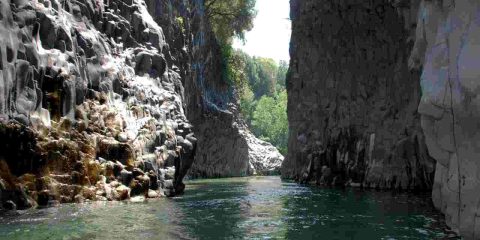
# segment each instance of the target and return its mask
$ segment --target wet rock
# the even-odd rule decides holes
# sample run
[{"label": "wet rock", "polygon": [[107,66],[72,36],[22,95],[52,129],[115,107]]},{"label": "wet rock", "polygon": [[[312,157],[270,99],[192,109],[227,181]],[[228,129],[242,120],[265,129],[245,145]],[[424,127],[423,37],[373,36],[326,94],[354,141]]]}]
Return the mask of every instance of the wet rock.
[{"label": "wet rock", "polygon": [[133,178],[133,176],[132,172],[129,171],[125,169],[123,169],[120,173],[121,180],[122,184],[126,185],[127,186],[128,186]]},{"label": "wet rock", "polygon": [[177,158],[177,156],[176,152],[172,150],[168,150],[167,155],[167,156],[164,163],[164,167],[166,167],[166,168],[174,166],[175,158]]},{"label": "wet rock", "polygon": [[164,192],[167,197],[170,197],[175,196],[176,192],[175,194],[175,189],[174,185],[173,180],[166,180],[164,183]]},{"label": "wet rock", "polygon": [[115,140],[111,139],[104,139],[98,143],[97,156],[102,157],[109,160],[114,160],[118,161],[123,164],[128,168],[133,167],[134,163],[135,155],[134,151],[131,145],[125,143],[121,143]]},{"label": "wet rock", "polygon": [[129,187],[131,190],[130,195],[131,193],[131,196],[143,195],[145,193],[144,188],[140,182],[139,180],[134,179],[130,182]]},{"label": "wet rock", "polygon": [[130,198],[130,189],[127,187],[123,185],[119,185],[115,190],[116,190],[118,198],[118,200],[125,200],[129,198]]},{"label": "wet rock", "polygon": [[142,176],[144,176],[145,173],[140,169],[138,168],[134,168],[132,172],[132,176],[135,178]]},{"label": "wet rock", "polygon": [[150,185],[150,189],[157,190],[160,186],[158,184],[158,179],[156,174],[152,171],[151,170],[148,174]]},{"label": "wet rock", "polygon": [[147,193],[148,198],[158,198],[160,195],[155,191],[150,189],[148,192],[148,195]]},{"label": "wet rock", "polygon": [[77,171],[73,171],[71,174],[71,183],[74,184],[82,185],[85,184],[84,177],[85,176],[81,173]]},{"label": "wet rock", "polygon": [[322,172],[320,180],[320,184],[323,185],[330,185],[332,183],[333,179],[332,172],[330,168],[324,165],[323,167],[322,165]]},{"label": "wet rock", "polygon": [[79,195],[75,195],[74,199],[75,203],[82,203],[86,200],[85,199],[82,195],[78,194]]},{"label": "wet rock", "polygon": [[49,202],[50,198],[50,194],[48,190],[41,190],[37,195],[37,204],[40,206],[47,206]]},{"label": "wet rock", "polygon": [[166,66],[165,59],[161,56],[157,54],[146,52],[141,52],[136,55],[136,62],[135,71],[138,75],[142,75],[146,73],[150,74],[155,77],[156,76],[162,76],[166,69]]},{"label": "wet rock", "polygon": [[124,167],[122,163],[121,165],[121,163],[117,161],[117,163],[116,161],[113,167],[113,172],[114,176],[120,176],[122,171],[124,170]]},{"label": "wet rock", "polygon": [[169,167],[165,169],[165,179],[167,180],[174,179],[175,175],[175,167]]},{"label": "wet rock", "polygon": [[16,204],[11,200],[6,201],[3,205],[3,208],[9,210],[16,210],[17,208]]},{"label": "wet rock", "polygon": [[118,136],[118,141],[122,143],[126,143],[128,141],[128,137],[126,133],[120,133]]}]

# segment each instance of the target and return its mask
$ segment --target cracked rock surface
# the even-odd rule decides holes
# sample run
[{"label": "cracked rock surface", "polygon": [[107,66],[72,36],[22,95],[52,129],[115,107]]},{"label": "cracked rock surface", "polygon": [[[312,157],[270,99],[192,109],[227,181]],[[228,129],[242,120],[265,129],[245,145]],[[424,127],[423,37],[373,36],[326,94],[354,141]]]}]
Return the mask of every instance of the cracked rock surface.
[{"label": "cracked rock surface", "polygon": [[480,73],[478,66],[480,47],[480,24],[479,3],[474,1],[437,1],[431,2],[423,1],[420,8],[425,14],[419,15],[416,35],[415,50],[422,56],[423,64],[423,71],[421,82],[423,93],[418,110],[421,115],[421,122],[426,138],[426,142],[430,155],[437,160],[435,178],[432,196],[435,206],[445,214],[447,224],[457,231],[467,239],[480,239],[480,233],[480,166],[480,139],[478,122],[480,118],[480,106],[478,102]]}]

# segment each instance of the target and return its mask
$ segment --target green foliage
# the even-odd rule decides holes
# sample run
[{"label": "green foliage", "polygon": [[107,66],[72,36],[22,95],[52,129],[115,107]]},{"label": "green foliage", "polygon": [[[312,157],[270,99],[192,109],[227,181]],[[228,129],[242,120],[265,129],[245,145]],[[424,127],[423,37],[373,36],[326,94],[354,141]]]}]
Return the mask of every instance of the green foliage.
[{"label": "green foliage", "polygon": [[254,57],[253,60],[256,65],[256,74],[254,74],[255,78],[250,80],[255,93],[256,98],[260,98],[260,97],[265,95],[273,97],[276,92],[276,82],[278,66],[273,59],[265,58],[258,58]]},{"label": "green foliage", "polygon": [[256,0],[205,0],[205,13],[211,24],[214,32],[217,38],[221,43],[230,44],[233,37],[237,37],[243,40],[244,38],[245,32],[251,30],[253,26],[253,19],[255,18],[256,14],[255,6]]},{"label": "green foliage", "polygon": [[242,92],[239,97],[240,99],[240,110],[244,119],[247,123],[250,127],[252,123],[252,119],[256,106],[256,102],[253,91],[252,91],[248,85],[242,91]]},{"label": "green foliage", "polygon": [[234,51],[230,48],[225,48],[224,52],[229,54],[224,54],[230,84],[234,84],[240,101],[240,111],[243,117],[256,136],[270,142],[278,148],[282,154],[286,154],[287,149],[288,125],[286,109],[287,105],[287,94],[285,88],[285,76],[288,70],[288,65],[284,60],[278,64],[272,59],[256,57],[252,57],[239,50]]},{"label": "green foliage", "polygon": [[[273,59],[250,56],[241,51],[236,51],[231,47],[233,36],[243,40],[245,32],[251,30],[256,13],[254,9],[256,0],[205,0],[205,13],[211,24],[216,37],[221,46],[222,62],[222,75],[228,85],[236,89],[240,103],[240,110],[244,118],[256,136],[270,142],[278,148],[282,154],[286,154],[288,127],[286,110],[287,102],[287,94],[285,90],[285,77],[288,67],[286,62],[282,62],[278,65]],[[184,19],[177,19],[178,24],[182,25]]]},{"label": "green foliage", "polygon": [[288,70],[289,67],[287,62],[282,60],[279,63],[276,77],[277,76],[276,80],[277,86],[276,85],[277,91],[281,91],[281,90],[286,88],[286,78]]},{"label": "green foliage", "polygon": [[185,31],[184,21],[183,17],[179,16],[180,17],[176,17],[175,19],[178,25],[181,29],[182,33],[185,33],[186,29]]},{"label": "green foliage", "polygon": [[[238,49],[235,53],[237,56],[236,60],[244,62],[242,64],[244,73],[242,81],[245,82],[241,84],[248,84],[251,88],[254,94],[256,99],[258,99],[265,95],[272,97],[276,95],[276,93],[284,89],[285,76],[279,76],[282,74],[284,75],[289,66],[283,65],[279,66],[277,64],[273,59],[267,58],[255,57],[251,57]],[[279,78],[281,82],[279,87],[277,87]],[[281,67],[286,67],[284,71],[279,68]]]},{"label": "green foliage", "polygon": [[286,109],[287,105],[287,94],[285,89],[275,97],[264,96],[260,98],[256,106],[253,116],[252,124],[255,135],[258,136],[264,140],[270,142],[277,147],[282,154],[286,154],[287,149],[288,127],[288,122]]}]

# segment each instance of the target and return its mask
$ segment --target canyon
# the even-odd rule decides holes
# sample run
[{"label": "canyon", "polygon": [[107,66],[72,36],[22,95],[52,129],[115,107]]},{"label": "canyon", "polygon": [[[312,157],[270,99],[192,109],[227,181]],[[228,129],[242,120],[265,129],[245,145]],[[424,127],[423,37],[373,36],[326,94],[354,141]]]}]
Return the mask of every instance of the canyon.
[{"label": "canyon", "polygon": [[277,173],[284,157],[271,145],[254,137],[238,115],[235,91],[223,77],[221,50],[205,17],[203,1],[133,0],[110,1],[42,0],[38,1],[0,0],[0,200],[2,209],[23,209],[38,206],[53,206],[59,203],[107,200],[125,200],[140,201],[144,199],[178,195],[184,191],[183,179],[191,168],[190,177],[242,176]]},{"label": "canyon", "polygon": [[225,77],[226,68],[221,48],[206,17],[203,0],[172,1],[168,0],[0,0],[0,210],[12,210],[74,202],[123,200],[142,201],[146,198],[180,195],[185,189],[184,178],[199,178],[281,174],[283,178],[311,184],[359,187],[386,190],[432,191],[433,205],[443,213],[449,227],[467,239],[480,239],[480,163],[478,159],[480,152],[478,89],[478,67],[480,26],[479,3],[469,0],[377,0],[368,1],[291,0],[292,39],[290,46],[291,61],[287,79],[289,131],[288,153],[285,159],[273,145],[254,137],[241,117],[236,90]]},{"label": "canyon", "polygon": [[445,214],[447,224],[466,239],[480,239],[480,198],[479,163],[480,150],[478,133],[478,77],[479,25],[479,5],[477,1],[427,0],[418,1],[412,0],[337,1],[291,0],[292,37],[290,51],[291,55],[290,70],[287,80],[288,102],[288,114],[290,127],[288,153],[282,167],[282,176],[302,182],[382,189],[431,190],[434,206]]}]

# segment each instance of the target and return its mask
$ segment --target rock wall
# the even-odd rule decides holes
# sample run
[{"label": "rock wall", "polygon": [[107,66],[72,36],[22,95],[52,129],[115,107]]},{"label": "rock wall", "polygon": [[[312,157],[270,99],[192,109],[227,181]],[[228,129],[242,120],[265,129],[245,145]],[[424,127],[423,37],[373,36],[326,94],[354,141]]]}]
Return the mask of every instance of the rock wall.
[{"label": "rock wall", "polygon": [[[180,73],[185,94],[184,99],[185,113],[188,119],[193,125],[193,129],[198,139],[195,155],[195,160],[188,174],[191,177],[224,177],[279,173],[280,167],[284,157],[269,143],[259,140],[251,134],[246,125],[240,117],[238,110],[238,99],[233,88],[225,77],[226,66],[223,60],[222,50],[217,41],[208,21],[205,17],[205,12],[202,0],[195,0],[186,5],[180,1],[171,1],[173,9],[178,9],[172,13],[167,11],[168,7],[159,7],[155,1],[147,1],[148,9],[152,9],[150,13],[161,26],[165,33],[170,52],[175,52],[185,48],[185,54],[181,50],[172,60],[180,69]],[[178,29],[172,27],[178,18],[182,18],[184,35],[179,33]],[[164,19],[165,14],[170,16],[169,20]]]},{"label": "rock wall", "polygon": [[[277,156],[275,166],[266,161],[270,158],[254,156],[252,151],[259,142],[251,141],[236,113],[228,109],[235,109],[233,91],[220,76],[222,61],[220,51],[203,12],[203,1],[137,0],[68,0],[64,1],[52,0],[0,0],[0,208],[21,209],[33,206],[88,200],[121,200],[133,197],[148,197],[171,196],[183,192],[184,186],[182,180],[196,159],[203,158],[197,169],[218,168],[219,175],[197,170],[202,176],[250,174],[278,169],[283,157]],[[260,164],[251,167],[249,161]]]},{"label": "rock wall", "polygon": [[[198,137],[198,146],[192,168],[189,175],[193,177],[221,177],[244,176],[256,174],[265,174],[278,173],[282,162],[284,158],[275,147],[268,143],[258,139],[249,131],[246,124],[240,117],[238,109],[238,99],[236,92],[228,82],[232,82],[225,78],[226,67],[222,55],[222,51],[210,29],[205,26],[209,25],[206,23],[193,25],[194,33],[192,48],[192,77],[186,87],[187,118],[193,123],[195,132]],[[207,20],[203,17],[199,23]],[[201,14],[203,9],[198,9]]]},{"label": "rock wall", "polygon": [[[1,0],[0,6],[0,114],[2,121],[0,128],[1,149],[0,156],[0,198],[2,207],[10,209],[86,200],[123,200],[134,196],[147,197],[170,196],[182,192],[184,187],[182,180],[194,158],[196,142],[192,127],[184,113],[184,92],[180,68],[185,67],[172,60],[179,55],[182,48],[174,46],[177,51],[171,51],[162,29],[149,13],[146,3],[140,0],[110,1],[21,1]],[[168,1],[157,1],[158,7],[168,8]],[[180,33],[178,23],[171,24]],[[163,15],[167,20],[170,15]]]},{"label": "rock wall", "polygon": [[432,196],[435,206],[445,213],[447,223],[467,239],[480,239],[480,160],[480,139],[478,122],[480,118],[480,106],[478,101],[480,72],[477,65],[480,59],[480,4],[475,1],[446,1],[423,1],[420,7],[415,47],[411,61],[413,63],[424,63],[414,67],[424,67],[421,79],[422,95],[418,111],[421,115],[421,123],[426,137],[426,141],[430,155],[437,160],[435,178]]},{"label": "rock wall", "polygon": [[430,189],[433,183],[434,169],[434,160],[428,155],[417,109],[421,92],[419,81],[419,73],[410,71],[407,64],[413,44],[413,33],[410,29],[415,20],[405,19],[390,2],[381,0],[369,1],[315,1],[291,1],[292,37],[290,49],[291,55],[290,69],[287,81],[288,98],[288,113],[290,129],[288,156],[283,165],[282,176],[303,181],[313,181],[323,184],[347,185],[391,189]]},{"label": "rock wall", "polygon": [[466,0],[454,1],[450,0],[416,1],[401,0],[389,1],[299,1],[291,0],[293,27],[290,72],[287,85],[289,96],[288,114],[290,123],[289,152],[282,169],[282,176],[303,181],[316,180],[320,183],[341,183],[345,181],[356,186],[411,189],[419,188],[428,189],[433,187],[432,198],[435,206],[445,213],[447,224],[467,239],[480,239],[479,154],[478,117],[478,66],[480,26],[479,2]]}]

